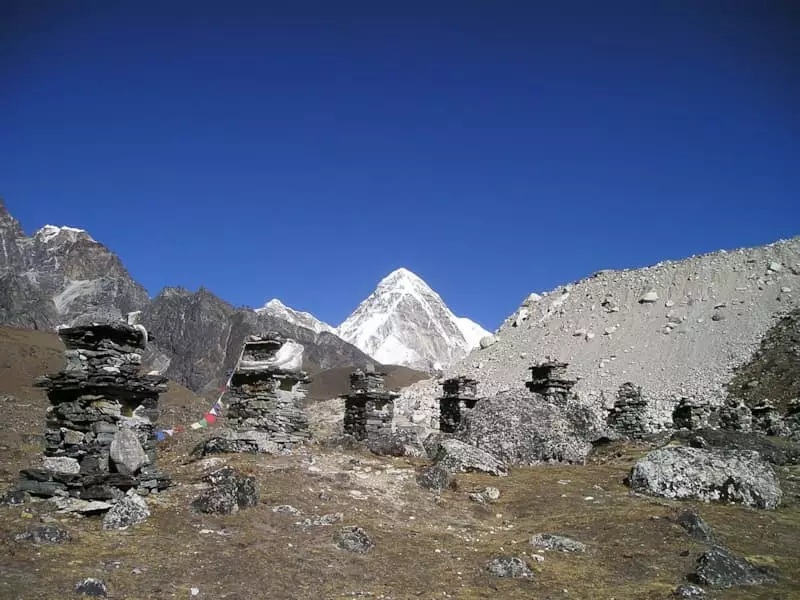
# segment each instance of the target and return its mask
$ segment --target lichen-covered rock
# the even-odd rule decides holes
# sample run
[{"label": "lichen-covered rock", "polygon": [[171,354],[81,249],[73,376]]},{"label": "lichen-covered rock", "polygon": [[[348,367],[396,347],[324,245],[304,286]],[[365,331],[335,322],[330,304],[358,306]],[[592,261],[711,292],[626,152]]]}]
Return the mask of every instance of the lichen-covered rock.
[{"label": "lichen-covered rock", "polygon": [[500,496],[500,491],[495,487],[486,487],[481,490],[469,494],[469,498],[474,502],[481,504],[486,504],[497,501]]},{"label": "lichen-covered rock", "polygon": [[715,429],[702,429],[694,432],[677,432],[672,435],[673,439],[688,442],[689,446],[704,448],[718,448],[757,451],[763,460],[776,465],[791,465],[800,464],[800,443],[787,440],[782,440],[778,443],[760,433]]},{"label": "lichen-covered rock", "polygon": [[490,453],[508,465],[534,465],[551,462],[577,464],[583,464],[592,447],[591,442],[604,436],[606,427],[590,409],[576,402],[568,402],[563,405],[553,405],[539,395],[528,396],[521,392],[504,392],[479,402],[466,420],[464,432],[460,438],[472,445]]},{"label": "lichen-covered rock", "polygon": [[704,553],[698,560],[695,576],[698,582],[716,588],[727,588],[739,586],[768,584],[776,583],[778,574],[776,569],[757,566],[721,547],[716,546]]},{"label": "lichen-covered rock", "polygon": [[488,452],[466,443],[453,439],[441,441],[434,462],[452,473],[477,471],[505,477],[508,473],[502,462]]},{"label": "lichen-covered rock", "polygon": [[242,508],[256,505],[258,501],[258,493],[256,489],[254,477],[240,475],[233,469],[229,467],[224,467],[205,476],[204,480],[211,484],[210,488],[206,490],[197,498],[192,503],[193,508],[200,512],[218,514],[229,514],[237,512]]},{"label": "lichen-covered rock", "polygon": [[739,503],[765,509],[775,509],[779,504],[783,495],[778,480],[770,465],[761,459],[757,452],[728,450],[710,450],[682,447],[667,447],[653,451],[633,466],[628,482],[632,490],[650,495],[679,499],[695,498],[705,501],[717,501],[729,503]]},{"label": "lichen-covered rock", "polygon": [[416,431],[410,430],[398,430],[394,432],[386,432],[382,431],[368,439],[367,444],[369,450],[375,454],[385,456],[394,456],[399,457],[404,456],[422,458],[427,456],[426,450]]},{"label": "lichen-covered rock", "polygon": [[15,541],[26,542],[31,542],[35,544],[60,544],[69,541],[71,537],[68,531],[52,525],[42,524],[31,525],[24,533],[15,536]]},{"label": "lichen-covered rock", "polygon": [[512,578],[525,578],[532,577],[533,573],[524,560],[518,557],[512,556],[501,556],[492,560],[487,564],[486,569],[489,573],[499,577]]},{"label": "lichen-covered rock", "polygon": [[572,539],[568,537],[552,534],[537,534],[530,539],[530,544],[538,548],[553,550],[563,552],[586,552],[586,545],[581,542]]},{"label": "lichen-covered rock", "polygon": [[92,597],[107,597],[108,591],[106,585],[103,581],[93,578],[86,578],[78,583],[75,588],[75,593]]},{"label": "lichen-covered rock", "polygon": [[674,598],[691,599],[703,599],[707,597],[704,589],[694,584],[685,584],[679,586],[673,591],[672,595]]},{"label": "lichen-covered rock", "polygon": [[416,477],[417,484],[424,489],[438,493],[449,487],[452,479],[452,474],[446,467],[440,464],[433,464],[422,469]]},{"label": "lichen-covered rock", "polygon": [[373,548],[374,544],[367,534],[361,527],[355,526],[341,528],[334,536],[334,542],[336,546],[344,550],[351,552],[364,554]]},{"label": "lichen-covered rock", "polygon": [[125,529],[131,526],[144,522],[151,514],[146,501],[133,490],[129,490],[125,497],[116,503],[106,514],[103,519],[103,529],[109,530],[118,529]]}]

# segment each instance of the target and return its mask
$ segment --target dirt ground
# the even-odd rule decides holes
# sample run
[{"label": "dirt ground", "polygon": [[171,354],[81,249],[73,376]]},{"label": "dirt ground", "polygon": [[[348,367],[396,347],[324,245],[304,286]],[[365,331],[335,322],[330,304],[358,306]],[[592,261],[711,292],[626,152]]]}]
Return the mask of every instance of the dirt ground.
[{"label": "dirt ground", "polygon": [[[104,580],[113,599],[207,598],[216,600],[381,598],[386,599],[482,598],[535,599],[665,599],[689,575],[705,546],[693,540],[673,520],[680,511],[693,506],[713,529],[720,543],[755,562],[780,568],[779,584],[711,592],[711,599],[800,599],[800,502],[793,492],[776,511],[763,511],[736,506],[670,501],[631,495],[623,480],[642,448],[611,446],[585,466],[553,466],[513,469],[509,477],[457,474],[455,487],[436,496],[416,486],[413,475],[425,462],[419,459],[389,458],[313,444],[290,456],[242,455],[191,461],[188,454],[209,431],[189,432],[161,443],[158,463],[174,477],[175,487],[147,498],[153,515],[144,523],[123,531],[103,531],[99,518],[55,513],[48,501],[0,507],[0,598],[12,600],[73,598],[75,584],[87,576]],[[1,392],[15,395],[0,406],[0,491],[10,487],[19,468],[33,464],[39,454],[46,402],[42,394],[21,384],[35,371],[61,368],[60,348],[33,343],[26,347],[17,340],[14,352],[32,352],[37,365],[20,372],[16,386],[10,383],[9,368],[0,368]],[[202,487],[201,476],[224,463],[256,477],[260,504],[227,517],[193,513],[189,505]],[[40,546],[14,540],[30,523],[51,522],[69,531],[71,542]],[[175,386],[164,398],[166,421],[202,414],[206,402]],[[485,567],[490,558],[511,554],[527,560],[535,575],[527,579],[502,579],[487,574]],[[376,546],[363,556],[338,549],[332,541],[335,531],[348,524],[363,527]],[[537,550],[528,541],[536,533],[564,534],[587,544],[586,553],[568,554]],[[500,500],[487,506],[471,502],[467,493],[491,485],[500,489]],[[342,522],[326,526],[302,526],[302,518],[342,513]],[[780,472],[788,491],[800,473],[795,467]],[[275,506],[289,504],[301,512],[297,515],[272,511]]]}]

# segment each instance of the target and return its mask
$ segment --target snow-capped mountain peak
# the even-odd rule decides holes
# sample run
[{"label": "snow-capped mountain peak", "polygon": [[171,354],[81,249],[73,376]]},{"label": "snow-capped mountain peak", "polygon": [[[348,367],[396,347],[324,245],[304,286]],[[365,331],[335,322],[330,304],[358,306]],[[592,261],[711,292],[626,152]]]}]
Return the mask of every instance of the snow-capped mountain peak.
[{"label": "snow-capped mountain peak", "polygon": [[383,364],[399,364],[427,370],[449,365],[463,357],[478,344],[478,340],[489,333],[469,319],[456,317],[436,292],[430,288],[424,280],[406,268],[399,268],[382,279],[374,291],[337,329],[339,336],[351,343]]},{"label": "snow-capped mountain peak", "polygon": [[262,308],[256,310],[257,313],[265,313],[282,319],[291,323],[311,330],[318,334],[324,332],[335,333],[334,328],[315,317],[310,313],[296,310],[289,307],[276,298],[269,300]]},{"label": "snow-capped mountain peak", "polygon": [[66,240],[73,242],[82,237],[90,241],[94,241],[89,234],[85,230],[77,228],[64,226],[56,226],[48,224],[36,231],[33,237],[39,241],[44,243],[48,243],[60,237]]}]

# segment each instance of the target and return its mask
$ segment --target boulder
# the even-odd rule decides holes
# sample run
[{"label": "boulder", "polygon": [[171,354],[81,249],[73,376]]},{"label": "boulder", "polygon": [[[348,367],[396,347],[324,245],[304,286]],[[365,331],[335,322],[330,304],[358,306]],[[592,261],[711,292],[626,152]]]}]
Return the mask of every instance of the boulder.
[{"label": "boulder", "polygon": [[126,428],[122,428],[115,433],[110,447],[110,456],[117,469],[118,472],[130,475],[135,475],[145,465],[149,462],[147,455],[142,446],[137,435],[133,430]]},{"label": "boulder", "polygon": [[373,548],[374,544],[363,529],[357,526],[350,526],[340,529],[334,536],[334,543],[341,549],[351,552],[364,554]]},{"label": "boulder", "polygon": [[694,447],[707,448],[718,448],[757,451],[763,460],[778,466],[800,464],[800,443],[784,440],[777,442],[760,433],[717,429],[703,429],[690,432],[683,431],[674,433],[672,437]]},{"label": "boulder", "polygon": [[555,405],[538,395],[529,395],[519,391],[503,392],[479,402],[465,421],[464,433],[459,436],[464,441],[495,456],[506,464],[526,466],[547,463],[583,464],[592,447],[592,441],[606,437],[606,426],[590,408],[570,400],[561,405]]},{"label": "boulder", "polygon": [[504,476],[508,474],[502,462],[489,453],[474,446],[455,439],[441,440],[434,462],[451,473],[477,471],[499,476]]},{"label": "boulder", "polygon": [[534,536],[530,540],[530,544],[538,548],[553,550],[563,552],[586,552],[586,545],[568,537],[551,534],[539,534]]},{"label": "boulder", "polygon": [[498,488],[494,487],[486,487],[481,490],[469,494],[469,498],[474,502],[481,504],[486,504],[497,501],[500,497],[500,492]]},{"label": "boulder", "polygon": [[481,338],[479,344],[481,349],[485,349],[495,344],[497,340],[496,336],[492,335],[488,335]]},{"label": "boulder", "polygon": [[212,485],[191,503],[194,509],[202,513],[225,514],[237,513],[241,508],[257,505],[258,501],[258,493],[256,489],[254,477],[240,475],[233,469],[229,467],[224,467],[205,476],[204,480]]},{"label": "boulder", "polygon": [[103,519],[103,529],[107,530],[122,529],[126,529],[131,526],[144,522],[151,515],[146,501],[133,490],[129,490],[124,498],[117,502],[106,514]]},{"label": "boulder", "polygon": [[426,450],[416,431],[399,429],[394,432],[382,431],[378,435],[368,439],[367,444],[369,450],[375,454],[385,456],[393,456],[400,457],[404,456],[420,458],[425,458],[427,454]]},{"label": "boulder", "polygon": [[698,582],[716,588],[727,588],[739,586],[767,584],[776,583],[778,574],[776,569],[757,566],[721,547],[717,546],[702,554],[698,560],[695,575]]},{"label": "boulder", "polygon": [[714,538],[711,528],[708,525],[698,514],[691,510],[687,510],[678,515],[676,522],[684,529],[688,532],[690,536],[704,543],[712,543]]},{"label": "boulder", "polygon": [[452,478],[452,473],[444,466],[439,464],[435,464],[423,468],[417,476],[416,481],[419,486],[433,492],[439,493],[450,486]]},{"label": "boulder", "polygon": [[717,501],[729,503],[739,503],[765,509],[774,509],[779,505],[782,495],[778,480],[772,468],[755,451],[711,450],[683,447],[666,447],[650,452],[646,457],[635,464],[629,476],[629,484],[632,490],[650,495],[676,499],[696,498],[705,501]]},{"label": "boulder", "polygon": [[512,556],[501,556],[490,561],[486,566],[486,570],[493,575],[506,578],[525,578],[532,577],[533,573],[524,560],[518,557]]}]

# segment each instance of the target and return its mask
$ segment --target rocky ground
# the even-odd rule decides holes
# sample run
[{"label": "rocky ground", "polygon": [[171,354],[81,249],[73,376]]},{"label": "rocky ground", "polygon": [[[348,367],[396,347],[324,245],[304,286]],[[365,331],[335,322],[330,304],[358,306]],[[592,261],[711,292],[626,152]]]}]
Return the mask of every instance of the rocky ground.
[{"label": "rocky ground", "polygon": [[[649,450],[644,444],[610,443],[591,453],[587,466],[548,466],[512,468],[507,476],[456,472],[440,494],[419,487],[417,477],[428,465],[427,459],[381,457],[320,439],[290,456],[230,455],[197,460],[190,458],[192,448],[212,431],[193,431],[160,443],[159,466],[174,478],[176,486],[147,498],[151,515],[145,522],[121,531],[104,530],[100,518],[58,513],[48,501],[0,508],[0,597],[12,599],[77,598],[74,587],[89,577],[101,581],[110,599],[208,598],[220,599],[285,598],[497,598],[666,599],[694,573],[712,578],[719,563],[730,566],[730,553],[749,562],[743,575],[762,584],[715,590],[704,584],[710,598],[753,599],[797,598],[800,594],[800,507],[798,466],[775,466],[784,493],[782,503],[773,511],[734,505],[661,499],[632,493],[624,481],[635,461]],[[27,387],[33,376],[62,367],[61,349],[51,336],[14,331],[3,333],[3,451],[0,460],[0,489],[10,486],[18,469],[34,462],[40,452],[46,402],[40,392]],[[253,479],[255,504],[228,516],[194,511],[193,502],[207,489],[202,477],[226,465]],[[208,403],[173,385],[163,399],[165,425],[195,419]],[[338,432],[335,400],[311,410],[318,439]],[[685,511],[691,507],[701,517],[702,526],[690,519],[687,531]],[[711,534],[698,538],[697,529]],[[91,581],[84,589],[100,588]]]},{"label": "rocky ground", "polygon": [[[500,391],[521,389],[530,376],[527,367],[548,357],[569,363],[569,374],[580,379],[574,390],[590,405],[611,407],[620,384],[630,381],[641,388],[653,406],[656,419],[667,421],[676,398],[690,395],[715,404],[723,400],[734,369],[750,360],[766,332],[784,314],[800,306],[800,236],[765,246],[717,252],[678,261],[666,261],[647,268],[618,271],[604,271],[541,295],[533,294],[501,326],[492,345],[474,352],[443,374],[445,378],[464,374],[479,381],[478,396],[490,396]],[[441,390],[436,380],[427,380],[407,388],[401,400],[402,412],[415,422],[427,425]]]}]

